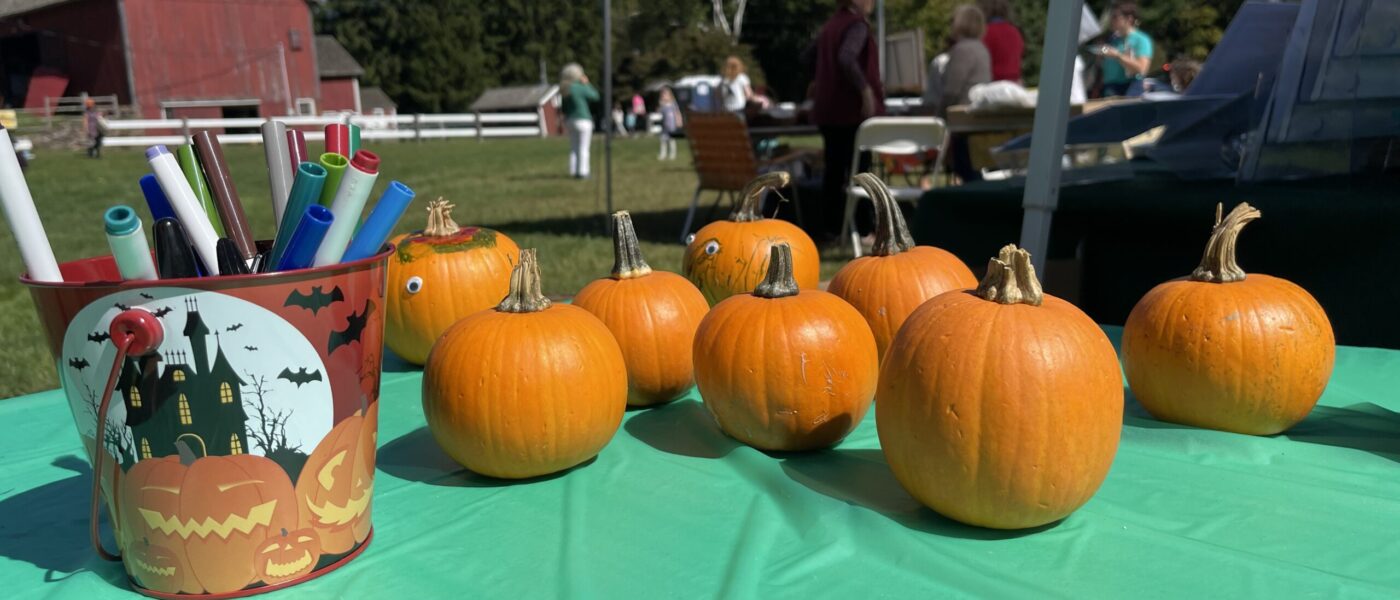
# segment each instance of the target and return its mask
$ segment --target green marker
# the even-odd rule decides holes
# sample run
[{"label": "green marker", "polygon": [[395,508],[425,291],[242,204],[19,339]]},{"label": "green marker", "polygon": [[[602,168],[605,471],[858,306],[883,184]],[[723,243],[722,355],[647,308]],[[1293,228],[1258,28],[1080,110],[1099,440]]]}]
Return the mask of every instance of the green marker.
[{"label": "green marker", "polygon": [[176,151],[176,158],[197,199],[202,206],[218,237],[224,237],[225,233],[214,204],[213,196],[206,178],[200,166],[192,144],[177,146]]},{"label": "green marker", "polygon": [[321,155],[320,164],[326,171],[325,183],[318,201],[323,206],[330,207],[337,191],[345,171],[349,164],[348,158],[339,154],[328,152]]},{"label": "green marker", "polygon": [[303,162],[298,167],[283,215],[282,221],[277,231],[271,256],[263,265],[274,266],[279,264],[301,217],[309,206],[317,203],[326,180],[327,172],[322,166],[311,162]]},{"label": "green marker", "polygon": [[348,124],[349,138],[349,156],[353,157],[357,151],[361,148],[361,130],[360,126],[353,123]]}]

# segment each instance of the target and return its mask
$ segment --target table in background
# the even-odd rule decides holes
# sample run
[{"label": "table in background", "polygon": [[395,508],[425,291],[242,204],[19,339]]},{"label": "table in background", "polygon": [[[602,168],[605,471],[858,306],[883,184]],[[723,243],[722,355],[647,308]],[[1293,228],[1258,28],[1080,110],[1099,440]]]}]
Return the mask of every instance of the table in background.
[{"label": "table in background", "polygon": [[[1342,347],[1330,385],[1314,414],[1286,435],[1261,439],[1154,422],[1129,400],[1119,455],[1102,488],[1086,506],[1060,524],[1029,532],[1002,532],[961,526],[920,506],[898,486],[881,457],[872,415],[837,449],[811,454],[764,454],[723,437],[694,396],[658,409],[631,411],[613,441],[596,460],[562,476],[512,484],[467,474],[440,453],[423,424],[419,371],[386,372],[382,388],[374,540],[362,556],[333,573],[271,597],[335,598],[437,597],[736,598],[791,597],[910,598],[960,596],[1005,597],[1394,597],[1400,594],[1400,416],[1400,351]],[[57,390],[0,402],[0,575],[9,597],[130,597],[120,565],[97,560],[87,544],[88,473],[65,401]]]}]

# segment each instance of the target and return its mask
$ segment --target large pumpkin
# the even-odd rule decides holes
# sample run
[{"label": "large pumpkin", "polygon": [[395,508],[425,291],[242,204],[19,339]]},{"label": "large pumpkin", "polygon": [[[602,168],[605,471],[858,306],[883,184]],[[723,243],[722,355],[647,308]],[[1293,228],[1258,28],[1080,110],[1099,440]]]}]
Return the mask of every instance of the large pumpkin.
[{"label": "large pumpkin", "polygon": [[280,534],[269,538],[258,549],[254,555],[260,579],[265,583],[270,585],[287,582],[309,574],[313,571],[321,555],[319,540],[314,530],[306,529],[290,532],[284,529]]},{"label": "large pumpkin", "polygon": [[1240,203],[1222,221],[1218,205],[1216,221],[1201,264],[1189,277],[1166,282],[1150,290],[1133,309],[1124,327],[1122,347],[1124,369],[1134,396],[1149,413],[1160,420],[1245,434],[1268,435],[1284,431],[1307,416],[1323,392],[1335,363],[1335,342],[1329,320],[1319,303],[1305,290],[1286,280],[1256,273],[1246,275],[1236,262],[1236,240],[1244,225],[1260,216],[1260,211]]},{"label": "large pumpkin", "polygon": [[475,313],[452,326],[433,347],[423,374],[423,408],[433,437],[448,455],[472,471],[497,478],[527,478],[566,470],[595,456],[615,434],[627,405],[627,375],[622,351],[605,324],[578,306],[551,303],[540,291],[540,277],[533,250],[524,250],[512,275],[509,293],[496,309]]},{"label": "large pumpkin", "polygon": [[519,250],[515,243],[501,233],[486,228],[458,226],[451,218],[452,204],[439,199],[429,203],[428,225],[423,231],[399,236],[392,241],[397,250],[389,262],[385,335],[385,343],[404,360],[417,365],[423,364],[432,345],[447,328],[463,317],[494,306],[505,295],[514,258]]},{"label": "large pumpkin", "polygon": [[799,290],[792,274],[792,257],[786,243],[772,247],[768,274],[751,294],[733,296],[716,305],[701,323],[694,342],[696,380],[704,402],[724,432],[745,443],[763,450],[794,451],[827,447],[837,443],[859,424],[869,407],[877,384],[878,364],[874,338],[862,316],[837,296],[818,290]]},{"label": "large pumpkin", "polygon": [[623,211],[614,214],[615,263],[611,277],[596,280],[585,287],[574,298],[574,304],[598,317],[614,335],[622,349],[626,364],[629,385],[628,405],[645,406],[668,402],[684,394],[694,384],[692,346],[697,327],[710,308],[702,294],[686,279],[674,273],[652,270],[641,255],[634,227],[629,214]]},{"label": "large pumpkin", "polygon": [[784,243],[789,244],[792,253],[794,277],[800,288],[815,290],[819,283],[820,259],[816,245],[806,233],[787,221],[764,218],[760,211],[760,201],[766,190],[786,187],[791,180],[787,172],[773,172],[760,176],[748,184],[742,194],[738,205],[728,220],[711,223],[700,229],[689,243],[683,259],[683,275],[696,285],[712,306],[729,296],[751,292],[766,274],[771,247]]},{"label": "large pumpkin", "polygon": [[[146,544],[162,551],[148,550],[148,558],[170,555],[177,558],[170,564],[180,565],[180,557],[189,568],[187,577],[147,577],[140,580],[155,585],[181,585],[180,589],[149,588],[157,592],[224,593],[242,589],[259,578],[253,559],[255,550],[273,533],[296,528],[298,518],[293,487],[284,470],[273,461],[256,455],[212,456],[197,458],[183,440],[177,443],[180,455],[145,459],[131,467],[124,481],[122,506],[131,547]],[[141,569],[128,564],[128,571],[135,576]]]},{"label": "large pumpkin", "polygon": [[372,501],[377,435],[378,402],[373,402],[341,421],[318,444],[307,460],[297,480],[296,489],[301,523],[312,528],[319,538],[321,553],[334,555],[346,552],[367,538],[371,525],[370,514]]},{"label": "large pumpkin", "polygon": [[865,189],[874,202],[876,213],[876,236],[871,255],[857,258],[846,265],[832,278],[827,290],[847,301],[862,314],[872,329],[881,358],[907,316],[925,301],[946,291],[976,287],[977,281],[970,269],[954,255],[944,250],[929,246],[915,246],[899,207],[883,182],[869,172],[854,176],[853,181]]},{"label": "large pumpkin", "polygon": [[1115,349],[1105,334],[1089,317],[1068,302],[1042,293],[1027,252],[1008,245],[989,264],[987,274],[975,291],[947,291],[915,309],[898,332],[882,364],[876,404],[876,422],[881,445],[896,479],[918,500],[942,514],[968,524],[1001,529],[1031,528],[1064,518],[1090,498],[1107,475],[1120,438],[1123,392]]}]

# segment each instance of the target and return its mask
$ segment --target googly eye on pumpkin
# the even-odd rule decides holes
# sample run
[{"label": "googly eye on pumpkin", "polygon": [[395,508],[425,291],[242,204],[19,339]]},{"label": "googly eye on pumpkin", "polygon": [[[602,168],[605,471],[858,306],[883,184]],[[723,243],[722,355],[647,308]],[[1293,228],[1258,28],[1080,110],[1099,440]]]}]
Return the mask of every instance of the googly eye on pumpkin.
[{"label": "googly eye on pumpkin", "polygon": [[713,255],[717,253],[720,249],[720,245],[717,241],[713,241],[713,240],[706,243],[704,247],[705,253],[709,255]]},{"label": "googly eye on pumpkin", "polygon": [[692,233],[688,235],[687,235],[684,241],[687,245],[691,243],[693,243],[696,238],[696,234]]},{"label": "googly eye on pumpkin", "polygon": [[406,284],[406,291],[410,294],[416,294],[423,289],[423,281],[421,277],[415,276],[409,278]]}]

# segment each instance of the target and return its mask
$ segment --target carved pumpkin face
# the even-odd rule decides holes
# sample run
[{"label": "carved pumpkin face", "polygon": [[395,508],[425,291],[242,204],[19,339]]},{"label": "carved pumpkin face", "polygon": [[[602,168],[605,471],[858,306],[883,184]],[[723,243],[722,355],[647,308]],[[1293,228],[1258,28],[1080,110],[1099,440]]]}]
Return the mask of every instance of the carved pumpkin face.
[{"label": "carved pumpkin face", "polygon": [[[253,582],[257,575],[252,560],[232,560],[228,557],[252,557],[257,546],[277,531],[296,528],[295,493],[285,471],[273,461],[256,455],[198,458],[188,455],[181,457],[171,456],[142,460],[129,470],[123,489],[123,510],[130,540],[145,539],[182,557],[189,566],[188,592],[224,593],[239,590]],[[135,576],[138,567],[128,563],[127,569]]]},{"label": "carved pumpkin face", "polygon": [[322,554],[339,554],[347,552],[368,536],[370,525],[369,515],[373,489],[374,462],[377,439],[377,423],[378,405],[376,401],[363,411],[340,422],[317,446],[308,459],[299,477],[296,487],[301,522],[313,528],[320,540]]},{"label": "carved pumpkin face", "polygon": [[165,547],[152,545],[147,538],[132,542],[124,551],[123,560],[131,576],[143,587],[152,590],[170,593],[182,592],[197,593],[187,582],[188,578],[189,568],[182,556]]},{"label": "carved pumpkin face", "polygon": [[308,528],[290,532],[284,529],[281,534],[271,537],[260,546],[254,557],[261,580],[270,585],[290,581],[308,574],[314,569],[321,555],[319,540],[314,531]]}]

